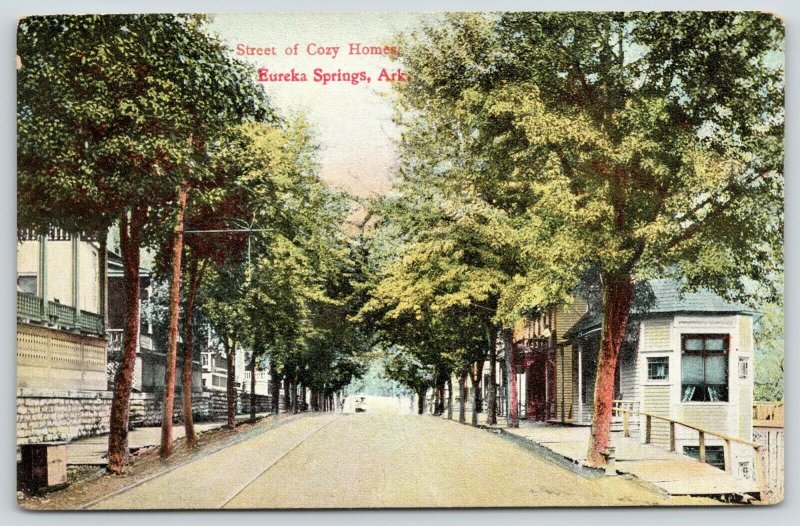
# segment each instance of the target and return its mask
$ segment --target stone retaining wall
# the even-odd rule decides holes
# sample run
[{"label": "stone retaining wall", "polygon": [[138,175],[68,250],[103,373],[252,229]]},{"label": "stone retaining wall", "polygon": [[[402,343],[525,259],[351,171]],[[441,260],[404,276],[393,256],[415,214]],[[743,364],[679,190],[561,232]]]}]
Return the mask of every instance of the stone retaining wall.
[{"label": "stone retaining wall", "polygon": [[[271,411],[271,397],[264,395],[256,394],[256,412],[259,413],[267,412]],[[246,414],[250,413],[250,409],[251,395],[248,393],[240,393],[240,412]]]},{"label": "stone retaining wall", "polygon": [[17,390],[17,444],[21,445],[30,443],[71,440],[77,438],[105,433],[109,431],[109,422],[112,393],[108,391],[64,391],[45,389],[23,388]]},{"label": "stone retaining wall", "polygon": [[[110,412],[113,393],[109,391],[67,391],[47,389],[22,388],[17,390],[17,445],[55,441],[69,441],[78,438],[109,433]],[[129,422],[131,428],[145,426],[157,426],[161,424],[163,395],[156,393],[131,393]],[[227,413],[227,397],[224,391],[213,391],[193,394],[193,411],[195,422],[225,420]],[[250,394],[240,394],[237,406],[237,413],[249,413]],[[181,392],[176,392],[174,409],[174,422],[182,422],[182,403]],[[269,397],[257,395],[257,412],[269,411]]]}]

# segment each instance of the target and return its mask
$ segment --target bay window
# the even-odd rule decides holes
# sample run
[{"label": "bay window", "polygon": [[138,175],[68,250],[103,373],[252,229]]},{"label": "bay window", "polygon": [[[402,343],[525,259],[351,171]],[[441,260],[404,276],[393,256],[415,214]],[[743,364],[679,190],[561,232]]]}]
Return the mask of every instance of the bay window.
[{"label": "bay window", "polygon": [[684,334],[681,338],[682,346],[681,370],[682,386],[681,397],[683,402],[728,402],[728,368],[729,334]]}]

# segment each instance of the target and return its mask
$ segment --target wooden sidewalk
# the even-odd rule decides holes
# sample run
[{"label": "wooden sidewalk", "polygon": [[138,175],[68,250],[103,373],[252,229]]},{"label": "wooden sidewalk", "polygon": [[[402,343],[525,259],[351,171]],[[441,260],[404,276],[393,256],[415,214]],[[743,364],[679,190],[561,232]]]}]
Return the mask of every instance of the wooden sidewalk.
[{"label": "wooden sidewalk", "polygon": [[[701,496],[756,493],[760,490],[756,481],[737,478],[709,464],[701,463],[695,459],[654,445],[640,443],[637,437],[625,438],[622,432],[612,432],[612,443],[616,448],[616,471],[621,474],[629,474],[662,490],[671,495],[686,495]],[[584,465],[590,433],[590,427],[561,426],[548,424],[529,424],[521,423],[520,429],[504,428],[505,432],[536,443],[577,464]]]}]

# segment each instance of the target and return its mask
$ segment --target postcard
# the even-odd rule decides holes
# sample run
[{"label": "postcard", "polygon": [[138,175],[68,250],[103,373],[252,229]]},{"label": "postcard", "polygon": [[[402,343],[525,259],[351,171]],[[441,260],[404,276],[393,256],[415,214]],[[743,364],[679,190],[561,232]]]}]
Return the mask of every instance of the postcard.
[{"label": "postcard", "polygon": [[16,425],[18,507],[32,510],[444,508],[771,505],[784,500],[783,260],[784,160],[784,24],[776,15],[760,12],[549,12],[44,15],[22,17],[17,27],[17,350]]}]

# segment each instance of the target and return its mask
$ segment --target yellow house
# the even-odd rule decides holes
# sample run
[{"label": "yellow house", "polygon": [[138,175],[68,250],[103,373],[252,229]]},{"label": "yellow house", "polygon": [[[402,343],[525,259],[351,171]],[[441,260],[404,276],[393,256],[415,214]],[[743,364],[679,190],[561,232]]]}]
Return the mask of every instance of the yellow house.
[{"label": "yellow house", "polygon": [[106,345],[103,308],[104,300],[104,266],[97,242],[82,235],[74,235],[52,227],[46,235],[38,235],[24,229],[18,232],[17,257],[17,388],[36,388],[78,391],[100,391],[106,389]]}]

